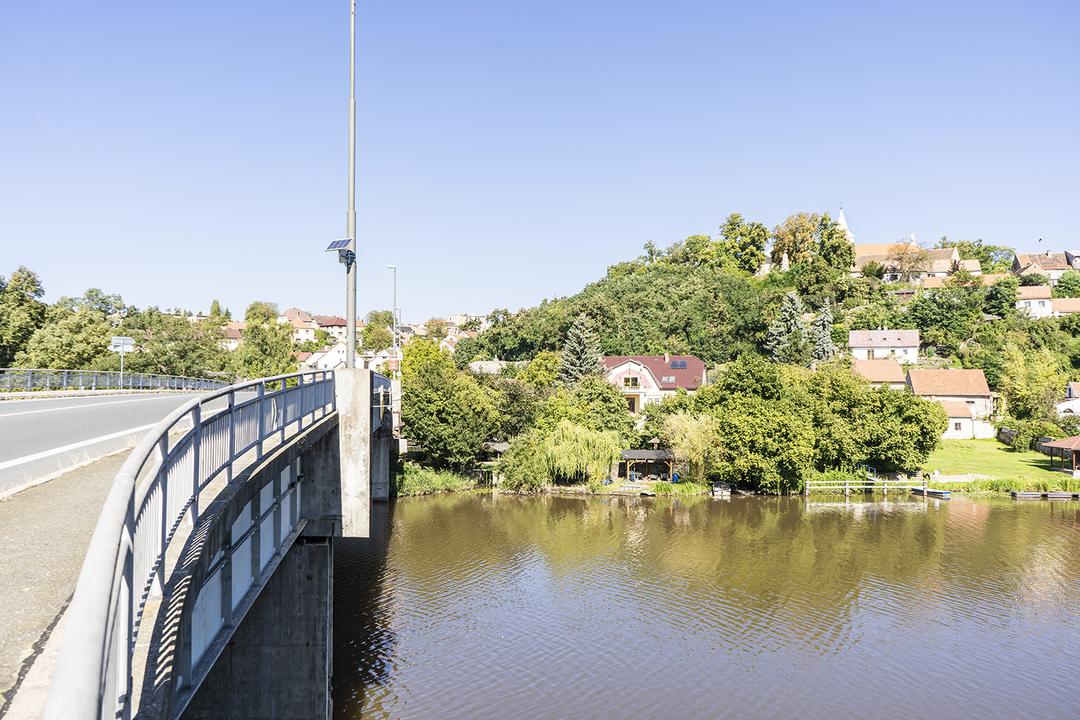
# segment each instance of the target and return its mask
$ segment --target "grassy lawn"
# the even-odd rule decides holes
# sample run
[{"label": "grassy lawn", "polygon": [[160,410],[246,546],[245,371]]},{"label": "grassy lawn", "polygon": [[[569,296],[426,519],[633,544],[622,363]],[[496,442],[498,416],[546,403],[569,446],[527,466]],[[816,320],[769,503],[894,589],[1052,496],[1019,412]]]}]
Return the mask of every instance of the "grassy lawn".
[{"label": "grassy lawn", "polygon": [[1012,489],[1052,490],[1057,489],[1072,490],[1080,486],[1080,480],[1073,481],[1068,473],[1049,469],[1049,457],[1033,451],[1023,452],[1014,452],[1006,446],[993,439],[985,440],[943,440],[941,445],[930,457],[924,466],[926,472],[940,471],[943,475],[962,474],[983,474],[991,479],[959,484],[949,484],[948,488],[959,491],[1002,491]]}]

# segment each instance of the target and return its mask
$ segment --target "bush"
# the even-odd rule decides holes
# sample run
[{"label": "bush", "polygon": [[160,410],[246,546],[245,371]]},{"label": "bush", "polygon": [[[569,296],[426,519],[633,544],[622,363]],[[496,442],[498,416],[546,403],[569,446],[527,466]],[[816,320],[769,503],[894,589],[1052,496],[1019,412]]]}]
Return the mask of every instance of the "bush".
[{"label": "bush", "polygon": [[391,491],[393,495],[400,497],[405,496],[415,496],[472,489],[476,484],[474,480],[452,472],[436,470],[410,462],[405,462],[401,470],[393,479]]},{"label": "bush", "polygon": [[1033,449],[1037,439],[1044,437],[1059,438],[1064,436],[1062,429],[1055,424],[1047,421],[1035,420],[1027,420],[1021,421],[1009,418],[1003,425],[1016,431],[1008,445],[1015,451],[1021,452]]},{"label": "bush", "polygon": [[652,489],[655,494],[659,496],[664,496],[671,495],[675,496],[688,495],[706,495],[711,493],[709,486],[700,483],[686,482],[682,482],[673,484],[667,481],[658,481],[653,484]]}]

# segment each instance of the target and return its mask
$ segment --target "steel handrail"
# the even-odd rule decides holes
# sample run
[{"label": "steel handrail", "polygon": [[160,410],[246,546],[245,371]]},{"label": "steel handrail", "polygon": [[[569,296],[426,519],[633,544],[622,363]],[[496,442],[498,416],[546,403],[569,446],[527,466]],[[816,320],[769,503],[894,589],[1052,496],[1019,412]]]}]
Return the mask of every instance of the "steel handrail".
[{"label": "steel handrail", "polygon": [[214,390],[224,388],[229,384],[224,381],[198,377],[140,372],[122,372],[114,370],[36,368],[0,368],[0,391],[11,392],[34,392],[69,389],[92,390],[137,389]]},{"label": "steel handrail", "polygon": [[[133,683],[131,668],[134,645],[142,615],[141,601],[155,583],[159,592],[165,585],[163,573],[168,546],[185,515],[197,520],[199,493],[224,470],[231,481],[234,462],[254,449],[261,459],[265,441],[279,434],[283,445],[288,427],[295,423],[303,430],[304,418],[321,410],[323,417],[334,410],[334,371],[307,371],[239,383],[193,398],[170,413],[143,437],[121,467],[108,494],[93,533],[66,617],[64,640],[46,710],[46,718],[130,718]],[[204,443],[212,453],[222,438],[209,432],[206,443],[201,438],[216,423],[227,427],[228,453],[220,463],[202,463],[199,453]],[[235,443],[238,419],[251,424],[242,411],[256,408],[254,439],[239,446]],[[193,450],[189,496],[169,502],[171,494],[190,478],[172,475],[174,468],[187,473],[188,451]],[[202,418],[203,406],[225,397],[229,401],[225,409]],[[193,426],[170,446],[169,435],[190,417]],[[299,411],[290,420],[287,402],[291,391],[298,391]],[[138,479],[156,453],[159,464],[143,483]],[[255,391],[253,398],[237,404],[236,394]],[[281,384],[267,393],[268,384]],[[250,431],[241,421],[239,430]],[[268,406],[272,422],[266,423]],[[305,389],[311,397],[305,402]]]}]

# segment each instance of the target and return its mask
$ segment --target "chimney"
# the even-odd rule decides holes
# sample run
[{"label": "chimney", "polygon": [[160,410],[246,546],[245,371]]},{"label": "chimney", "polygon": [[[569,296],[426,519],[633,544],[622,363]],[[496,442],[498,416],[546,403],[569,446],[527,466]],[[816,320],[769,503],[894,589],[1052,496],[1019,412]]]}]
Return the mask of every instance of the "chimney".
[{"label": "chimney", "polygon": [[664,360],[665,364],[670,363],[670,354],[666,351],[665,351],[664,356]]}]

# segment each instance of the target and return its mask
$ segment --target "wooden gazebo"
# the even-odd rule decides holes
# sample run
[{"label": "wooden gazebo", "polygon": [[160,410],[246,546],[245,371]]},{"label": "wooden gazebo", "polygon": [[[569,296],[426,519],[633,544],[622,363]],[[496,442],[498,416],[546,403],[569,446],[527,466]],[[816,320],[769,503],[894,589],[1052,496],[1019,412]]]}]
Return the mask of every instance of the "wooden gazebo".
[{"label": "wooden gazebo", "polygon": [[[1071,469],[1074,473],[1080,464],[1080,435],[1070,437],[1043,443],[1042,446],[1051,450],[1050,459],[1051,468],[1054,468],[1054,456],[1061,458],[1061,469]],[[1065,458],[1069,458],[1068,464]]]},{"label": "wooden gazebo", "polygon": [[646,476],[655,475],[670,478],[673,471],[674,456],[668,450],[658,449],[635,449],[621,451],[619,475],[630,479],[633,473],[638,472]]}]

